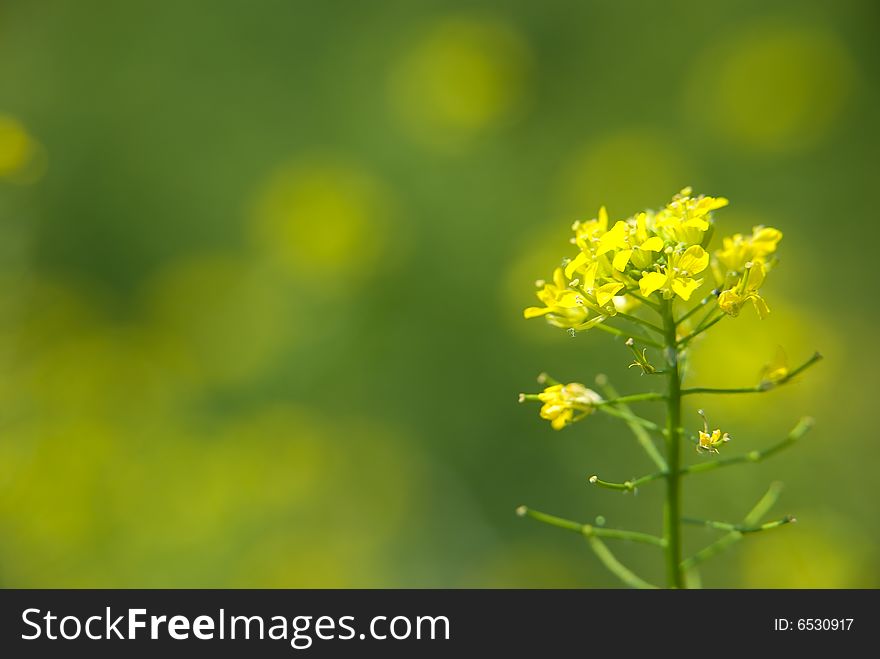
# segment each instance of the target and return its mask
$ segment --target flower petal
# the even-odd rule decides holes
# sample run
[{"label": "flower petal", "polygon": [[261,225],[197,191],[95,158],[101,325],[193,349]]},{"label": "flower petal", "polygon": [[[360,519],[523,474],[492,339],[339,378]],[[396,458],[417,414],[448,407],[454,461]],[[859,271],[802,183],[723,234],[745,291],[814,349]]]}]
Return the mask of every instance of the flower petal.
[{"label": "flower petal", "polygon": [[566,278],[571,279],[576,271],[591,259],[591,255],[585,252],[581,251],[578,255],[565,266],[564,274]]},{"label": "flower petal", "polygon": [[708,266],[709,260],[709,255],[698,245],[693,245],[686,250],[679,258],[676,264],[679,269],[690,274],[696,274],[702,272]]},{"label": "flower petal", "polygon": [[643,275],[639,282],[640,291],[644,297],[650,295],[661,288],[666,284],[668,278],[666,274],[658,272],[650,272]]},{"label": "flower petal", "polygon": [[612,283],[606,284],[598,288],[595,292],[597,303],[600,307],[604,307],[607,303],[611,301],[618,291],[624,287],[623,283],[613,282]]},{"label": "flower petal", "polygon": [[639,247],[642,250],[655,252],[663,250],[664,243],[662,239],[658,236],[652,236],[643,242]]},{"label": "flower petal", "polygon": [[528,319],[538,317],[545,315],[552,310],[549,308],[530,307],[523,310],[523,315],[525,319]]},{"label": "flower petal", "polygon": [[674,292],[685,301],[689,300],[690,297],[693,292],[702,285],[703,281],[702,279],[697,280],[687,277],[675,277],[672,282],[671,287]]},{"label": "flower petal", "polygon": [[622,272],[625,268],[629,261],[633,250],[629,249],[621,250],[615,254],[613,261],[613,267],[614,269]]}]

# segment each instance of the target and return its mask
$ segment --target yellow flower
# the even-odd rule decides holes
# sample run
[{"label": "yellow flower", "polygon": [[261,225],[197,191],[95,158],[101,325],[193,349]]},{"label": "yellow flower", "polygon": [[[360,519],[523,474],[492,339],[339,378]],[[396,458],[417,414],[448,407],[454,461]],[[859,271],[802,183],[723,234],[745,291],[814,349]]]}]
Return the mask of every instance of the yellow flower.
[{"label": "yellow flower", "polygon": [[732,317],[737,317],[744,303],[751,301],[760,319],[764,319],[770,312],[768,305],[758,292],[765,279],[766,273],[762,261],[756,261],[745,264],[743,273],[739,280],[734,287],[721,292],[718,298],[718,305],[720,309]]},{"label": "yellow flower", "polygon": [[573,223],[572,228],[575,234],[574,241],[582,250],[591,251],[602,235],[607,231],[608,223],[608,214],[606,208],[603,206],[599,208],[598,217],[585,222],[577,221]]},{"label": "yellow flower", "polygon": [[596,279],[604,279],[613,276],[609,257],[602,257],[609,249],[600,250],[618,235],[617,224],[612,232],[607,232],[608,220],[607,209],[603,206],[599,209],[598,218],[584,222],[577,221],[572,225],[575,235],[573,241],[580,249],[580,253],[566,265],[564,273],[567,279],[572,279],[576,273],[581,274],[580,282],[586,290],[594,289]]},{"label": "yellow flower", "polygon": [[731,440],[730,436],[727,432],[723,432],[719,429],[713,430],[710,434],[708,426],[708,422],[703,410],[698,410],[698,414],[703,418],[704,426],[703,430],[699,431],[699,435],[697,447],[698,452],[706,451],[712,453],[719,453],[718,448],[723,444]]},{"label": "yellow flower", "polygon": [[[558,327],[579,330],[588,329],[606,318],[602,315],[597,315],[590,320],[590,311],[582,292],[568,285],[561,268],[556,268],[553,277],[553,282],[538,281],[538,285],[541,289],[536,294],[539,300],[544,303],[545,307],[529,307],[524,310],[524,315],[526,319],[544,316],[550,324]],[[602,299],[606,305],[613,297],[615,290],[606,296],[603,294]]]},{"label": "yellow flower", "polygon": [[728,200],[723,197],[716,197],[703,196],[691,197],[692,188],[686,187],[679,192],[665,208],[658,213],[655,218],[655,223],[657,227],[669,240],[690,245],[702,245],[704,238],[704,234],[711,228],[711,212],[728,205]]},{"label": "yellow flower", "polygon": [[662,251],[664,247],[664,242],[662,238],[656,235],[650,235],[647,224],[648,216],[646,212],[642,212],[629,222],[630,230],[628,244],[615,254],[613,262],[614,269],[622,272],[630,260],[636,268],[644,269],[650,266],[654,258],[653,253]]},{"label": "yellow flower", "polygon": [[768,270],[771,263],[771,258],[776,251],[779,242],[783,236],[782,232],[772,227],[755,226],[751,235],[736,234],[723,239],[721,248],[714,253],[714,264],[717,279],[721,281],[738,278],[742,273],[747,263],[761,262]]},{"label": "yellow flower", "polygon": [[692,275],[699,274],[708,266],[709,256],[699,245],[693,245],[682,253],[674,252],[668,256],[670,262],[659,271],[645,273],[639,281],[639,286],[643,296],[648,296],[657,291],[661,291],[664,299],[670,299],[677,295],[687,302],[691,295],[703,283],[703,279],[694,279]]},{"label": "yellow flower", "polygon": [[719,454],[718,447],[731,439],[728,433],[724,433],[719,429],[714,429],[711,434],[705,431],[699,431],[699,438],[698,451],[706,451]]},{"label": "yellow flower", "polygon": [[570,383],[568,384],[555,384],[544,389],[537,397],[543,404],[540,413],[541,418],[550,420],[553,429],[559,430],[591,414],[595,409],[596,404],[602,401],[601,395],[579,383]]}]

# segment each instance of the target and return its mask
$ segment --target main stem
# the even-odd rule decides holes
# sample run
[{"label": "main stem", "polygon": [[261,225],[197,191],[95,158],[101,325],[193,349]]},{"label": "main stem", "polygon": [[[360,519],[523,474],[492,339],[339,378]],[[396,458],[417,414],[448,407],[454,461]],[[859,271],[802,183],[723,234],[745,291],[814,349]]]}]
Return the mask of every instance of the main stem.
[{"label": "main stem", "polygon": [[672,300],[663,301],[662,311],[668,382],[667,408],[666,457],[668,464],[666,478],[667,483],[664,516],[663,535],[666,547],[667,584],[672,588],[685,588],[684,576],[680,566],[682,557],[681,540],[680,486],[681,408],[681,381],[679,369],[679,353],[677,345],[676,323],[673,314]]}]

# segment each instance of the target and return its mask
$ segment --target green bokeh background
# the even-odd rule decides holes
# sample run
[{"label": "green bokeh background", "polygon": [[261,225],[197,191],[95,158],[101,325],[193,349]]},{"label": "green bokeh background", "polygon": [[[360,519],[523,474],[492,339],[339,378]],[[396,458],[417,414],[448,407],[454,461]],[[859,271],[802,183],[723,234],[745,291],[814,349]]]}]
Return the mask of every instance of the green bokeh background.
[{"label": "green bokeh background", "polygon": [[[768,395],[698,401],[735,438],[730,453],[770,445],[806,413],[818,424],[799,446],[765,463],[693,477],[685,485],[686,512],[717,519],[738,520],[776,478],[787,485],[774,514],[795,513],[800,523],[745,541],[703,571],[706,586],[873,587],[880,583],[876,410],[876,188],[880,171],[878,4],[869,0],[670,2],[29,2],[4,0],[0,10],[0,191],[0,584],[9,587],[325,587],[575,587],[616,585],[578,537],[514,517],[518,503],[588,522],[603,514],[609,525],[660,532],[660,487],[625,496],[588,486],[592,472],[619,481],[651,470],[624,427],[597,417],[559,433],[515,400],[540,371],[588,383],[602,371],[624,392],[644,390],[623,346],[604,333],[566,334],[520,314],[533,300],[533,282],[569,254],[568,226],[605,203],[615,218],[662,204],[683,185],[732,200],[716,217],[721,235],[767,222],[784,230],[780,264],[764,288],[774,314],[760,323],[749,309],[697,346],[691,381],[720,386],[750,384],[781,343],[796,364],[818,348],[827,358],[796,383]],[[620,546],[620,557],[651,580],[662,580],[661,558],[652,548]],[[685,546],[694,551],[717,534],[691,528]]]}]

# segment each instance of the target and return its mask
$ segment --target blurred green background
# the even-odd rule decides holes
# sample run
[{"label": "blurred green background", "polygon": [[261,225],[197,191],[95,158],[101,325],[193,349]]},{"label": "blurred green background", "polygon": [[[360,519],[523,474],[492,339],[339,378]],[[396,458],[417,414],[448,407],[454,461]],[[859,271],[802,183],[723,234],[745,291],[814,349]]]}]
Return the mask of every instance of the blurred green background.
[{"label": "blurred green background", "polygon": [[[652,469],[622,425],[596,417],[558,434],[516,399],[540,371],[588,383],[601,371],[623,392],[645,389],[624,347],[604,333],[568,334],[520,315],[533,301],[533,283],[568,254],[569,225],[606,203],[615,218],[662,204],[685,184],[732,201],[716,218],[720,235],[768,223],[785,231],[780,263],[764,290],[774,313],[762,323],[748,309],[697,347],[692,381],[712,386],[751,384],[781,343],[795,365],[819,348],[827,359],[793,385],[763,396],[693,400],[734,437],[730,453],[773,444],[805,413],[818,424],[798,447],[760,465],[695,476],[685,484],[687,513],[737,521],[775,478],[787,485],[774,514],[795,513],[800,524],[749,539],[704,569],[705,586],[870,587],[880,583],[876,410],[878,313],[875,300],[880,80],[877,32],[880,4],[867,1],[573,2],[28,2],[0,2],[0,584],[9,587],[299,587],[511,587],[616,585],[579,538],[513,516],[521,503],[586,522],[601,514],[610,525],[659,532],[661,488],[648,486],[634,497],[588,487],[592,472],[620,481]],[[661,580],[661,558],[652,548],[620,546],[620,557],[648,578]],[[686,546],[693,551],[716,537],[715,532],[690,529]]]}]

